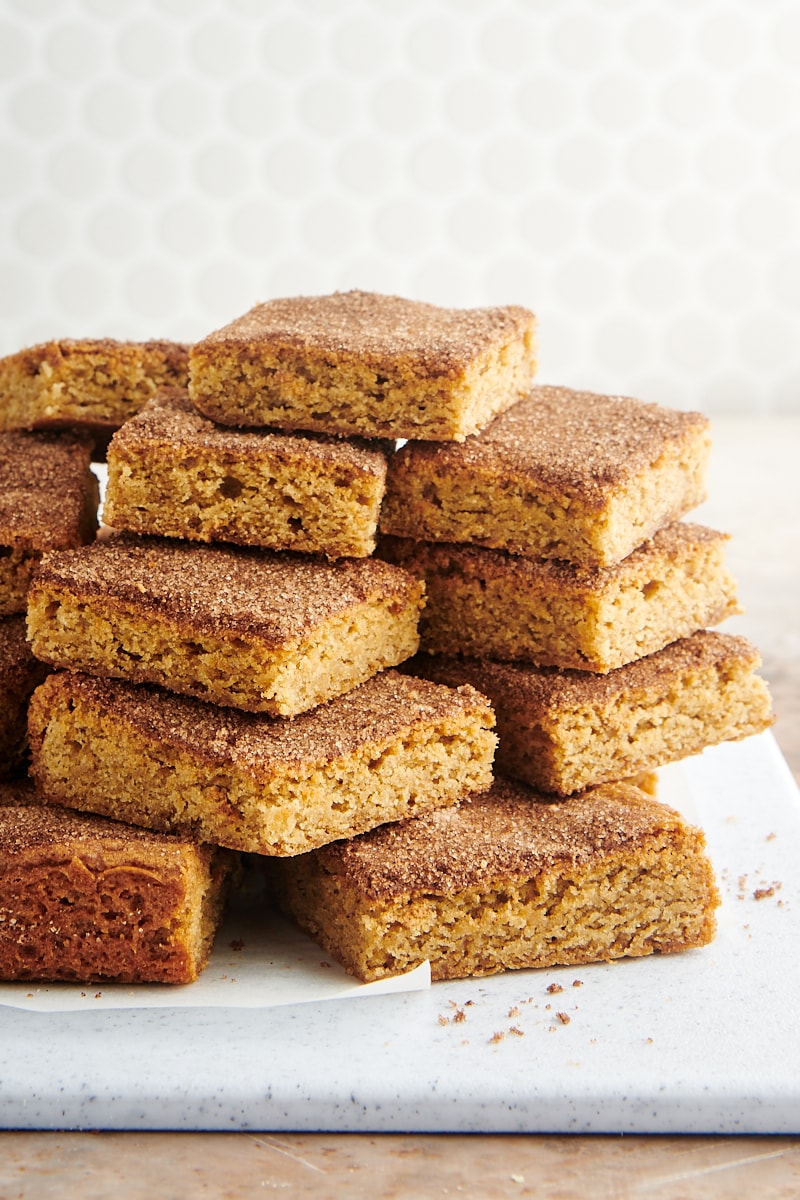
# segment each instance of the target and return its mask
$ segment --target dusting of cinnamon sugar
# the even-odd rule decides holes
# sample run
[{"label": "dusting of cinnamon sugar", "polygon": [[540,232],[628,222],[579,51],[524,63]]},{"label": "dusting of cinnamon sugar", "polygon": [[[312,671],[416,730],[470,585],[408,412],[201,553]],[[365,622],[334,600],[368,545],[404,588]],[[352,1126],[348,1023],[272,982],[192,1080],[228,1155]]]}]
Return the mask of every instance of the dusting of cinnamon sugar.
[{"label": "dusting of cinnamon sugar", "polygon": [[375,439],[345,438],[317,433],[289,433],[266,429],[237,429],[219,425],[199,413],[191,402],[186,388],[162,388],[114,437],[112,445],[117,452],[156,441],[163,443],[165,453],[176,459],[182,452],[199,450],[261,458],[268,454],[271,458],[291,462],[301,458],[330,463],[352,471],[383,475],[390,444]]},{"label": "dusting of cinnamon sugar", "polygon": [[264,643],[275,648],[300,639],[353,606],[378,598],[404,600],[418,585],[409,573],[375,558],[347,559],[329,562],[306,555],[228,546],[209,546],[153,537],[119,534],[76,550],[46,554],[38,571],[38,584],[44,588],[64,588],[83,597],[100,597],[105,608],[116,601],[130,605],[144,615],[171,619],[200,633],[229,631],[257,637]]},{"label": "dusting of cinnamon sugar", "polygon": [[635,847],[666,830],[683,826],[679,815],[625,783],[606,784],[566,800],[550,803],[522,784],[499,778],[488,791],[459,805],[373,830],[349,841],[326,846],[316,852],[322,870],[347,876],[349,884],[366,898],[379,899],[423,892],[450,892],[508,877],[527,878],[558,865],[582,866],[621,847]]},{"label": "dusting of cinnamon sugar", "polygon": [[90,475],[91,441],[66,433],[30,432],[0,432],[0,545],[23,544],[38,547],[73,547],[84,541],[81,531],[87,488],[94,478]]},{"label": "dusting of cinnamon sugar", "polygon": [[372,365],[406,359],[420,372],[430,376],[447,375],[460,370],[493,346],[499,346],[530,328],[534,315],[519,306],[489,307],[470,309],[445,308],[399,297],[354,290],[326,295],[277,299],[255,305],[249,312],[209,335],[194,348],[199,355],[219,344],[250,346],[275,350],[305,348],[336,357],[356,357]]},{"label": "dusting of cinnamon sugar", "polygon": [[147,739],[187,749],[194,757],[218,764],[230,764],[259,778],[310,763],[324,764],[372,743],[381,744],[408,731],[464,714],[480,714],[491,723],[491,709],[473,688],[452,689],[407,677],[390,670],[379,674],[336,699],[287,720],[221,708],[146,685],[96,678],[76,672],[49,676],[38,693],[54,706],[60,692],[71,703],[77,701],[105,716],[142,731]]},{"label": "dusting of cinnamon sugar", "polygon": [[580,498],[590,505],[601,506],[609,491],[655,463],[670,443],[678,443],[709,427],[709,419],[700,413],[675,410],[623,396],[609,396],[551,386],[534,386],[528,395],[492,421],[488,427],[457,446],[441,443],[410,443],[399,455],[435,461],[438,471],[451,469],[489,471],[501,480],[521,479],[557,493]]}]

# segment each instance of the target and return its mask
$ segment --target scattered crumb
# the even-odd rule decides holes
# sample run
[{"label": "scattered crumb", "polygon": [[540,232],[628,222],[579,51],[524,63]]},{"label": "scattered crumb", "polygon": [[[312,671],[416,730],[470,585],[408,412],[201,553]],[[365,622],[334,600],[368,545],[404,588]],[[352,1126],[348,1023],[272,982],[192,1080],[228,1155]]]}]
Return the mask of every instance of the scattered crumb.
[{"label": "scattered crumb", "polygon": [[450,1018],[442,1014],[438,1015],[438,1024],[441,1026],[447,1026],[450,1022]]},{"label": "scattered crumb", "polygon": [[766,837],[765,841],[769,842],[776,839],[777,835],[776,836],[775,832],[770,832]]},{"label": "scattered crumb", "polygon": [[562,985],[558,983],[551,983],[546,989],[549,994],[556,994],[565,991]]},{"label": "scattered crumb", "polygon": [[453,1023],[462,1023],[466,1021],[466,1014],[463,1008],[456,1011],[453,1017]]},{"label": "scattered crumb", "polygon": [[757,888],[753,893],[753,899],[759,900],[773,896],[776,892],[780,890],[783,885],[779,882],[775,881],[770,885]]},{"label": "scattered crumb", "polygon": [[584,985],[584,981],[579,979],[575,979],[572,983],[572,987],[575,988],[581,987]]},{"label": "scattered crumb", "polygon": [[100,991],[95,994],[95,998],[101,998],[102,996],[102,992]]},{"label": "scattered crumb", "polygon": [[653,1044],[654,1040],[651,1036],[646,1039],[646,1044]]},{"label": "scattered crumb", "polygon": [[320,968],[332,969],[332,964],[328,961],[321,961],[319,964]]},{"label": "scattered crumb", "polygon": [[520,1028],[516,1026],[512,1026],[509,1030],[509,1034],[520,1037],[524,1036],[524,1032]]},{"label": "scattered crumb", "polygon": [[571,1019],[569,1015],[565,1012],[557,1012],[556,1016],[561,1024],[565,1025],[569,1024]]},{"label": "scattered crumb", "polygon": [[243,940],[236,938],[238,939],[233,939],[230,943],[230,948],[234,951],[239,951],[243,950],[244,946]]},{"label": "scattered crumb", "polygon": [[506,1035],[503,1031],[496,1031],[490,1039],[490,1044],[498,1043],[504,1040]]},{"label": "scattered crumb", "polygon": [[475,1002],[475,1001],[470,999],[466,1002],[465,1003],[464,1007],[473,1006]]},{"label": "scattered crumb", "polygon": [[[26,998],[33,998],[33,993],[30,993],[30,992],[26,994]],[[82,995],[85,995],[85,993],[82,993]]]},{"label": "scattered crumb", "polygon": [[513,1006],[508,1013],[509,1018],[516,1017],[520,1015],[520,1010],[517,1006]]}]

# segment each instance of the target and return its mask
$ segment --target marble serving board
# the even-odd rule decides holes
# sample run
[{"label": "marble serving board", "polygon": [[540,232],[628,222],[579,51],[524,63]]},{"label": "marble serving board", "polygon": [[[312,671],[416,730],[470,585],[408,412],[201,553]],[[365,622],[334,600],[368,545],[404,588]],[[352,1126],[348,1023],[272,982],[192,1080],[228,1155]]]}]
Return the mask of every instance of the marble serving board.
[{"label": "marble serving board", "polygon": [[96,1009],[33,1012],[6,1004],[0,1010],[0,1127],[21,1129],[82,1128],[157,1130],[236,1130],[800,1133],[800,953],[800,899],[796,866],[800,845],[800,796],[770,733],[717,748],[662,773],[663,798],[680,796],[689,817],[704,826],[724,899],[716,942],[701,951],[578,968],[527,971],[385,995],[351,991],[341,999],[258,1007],[143,1007]]}]

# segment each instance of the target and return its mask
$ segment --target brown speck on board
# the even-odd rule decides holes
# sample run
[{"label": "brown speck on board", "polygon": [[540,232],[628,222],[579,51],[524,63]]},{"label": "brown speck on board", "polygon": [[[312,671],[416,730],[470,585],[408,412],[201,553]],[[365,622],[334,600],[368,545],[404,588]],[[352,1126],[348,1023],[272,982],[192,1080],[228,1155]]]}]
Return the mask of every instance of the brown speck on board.
[{"label": "brown speck on board", "polygon": [[569,1015],[565,1012],[557,1012],[556,1016],[561,1024],[565,1025],[569,1024],[571,1019]]},{"label": "brown speck on board", "polygon": [[512,1026],[509,1030],[509,1034],[520,1037],[524,1036],[524,1032],[520,1028],[516,1026]]},{"label": "brown speck on board", "polygon": [[549,985],[546,990],[550,994],[556,994],[560,993],[564,991],[563,985],[554,982]]},{"label": "brown speck on board", "polygon": [[496,1031],[490,1039],[490,1044],[498,1043],[504,1040],[506,1035],[503,1031]]},{"label": "brown speck on board", "polygon": [[454,1023],[462,1023],[466,1021],[466,1014],[463,1008],[457,1009],[452,1019]]},{"label": "brown speck on board", "polygon": [[234,951],[240,951],[244,949],[244,944],[243,940],[239,939],[233,939],[230,943],[230,948]]},{"label": "brown speck on board", "polygon": [[520,1009],[515,1005],[510,1008],[508,1014],[509,1018],[516,1017],[520,1015]]},{"label": "brown speck on board", "polygon": [[583,987],[584,981],[579,979],[575,979],[572,983],[572,987],[574,988]]}]

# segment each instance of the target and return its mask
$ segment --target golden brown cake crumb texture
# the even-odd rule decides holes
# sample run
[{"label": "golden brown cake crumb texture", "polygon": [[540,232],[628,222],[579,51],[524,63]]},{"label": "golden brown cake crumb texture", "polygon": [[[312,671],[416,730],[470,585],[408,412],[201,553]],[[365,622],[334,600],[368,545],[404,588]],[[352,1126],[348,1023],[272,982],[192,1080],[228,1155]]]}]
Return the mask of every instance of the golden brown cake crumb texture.
[{"label": "golden brown cake crumb texture", "polygon": [[495,743],[494,716],[485,699],[471,688],[451,689],[388,671],[333,701],[288,721],[222,709],[142,685],[103,680],[71,672],[51,676],[32,696],[29,720],[33,776],[48,802],[86,809],[153,828],[185,832],[229,847],[270,855],[295,854],[415,812],[447,804],[489,785]]},{"label": "golden brown cake crumb texture", "polygon": [[0,980],[190,983],[207,963],[235,856],[217,848],[80,813],[33,804],[28,790],[22,787],[17,805],[6,787],[0,811]]},{"label": "golden brown cake crumb texture", "polygon": [[352,973],[365,981],[404,971],[429,958],[434,979],[485,975],[508,969],[575,964],[702,946],[713,938],[718,894],[700,830],[686,824],[680,815],[626,783],[608,784],[555,803],[547,803],[521,784],[498,779],[489,791],[459,806],[405,821],[297,858],[272,864],[282,906]]},{"label": "golden brown cake crumb texture", "polygon": [[546,792],[569,794],[586,787],[648,771],[701,752],[705,747],[729,740],[739,740],[767,729],[774,721],[767,684],[755,673],[761,661],[757,650],[743,638],[702,630],[632,663],[605,674],[421,654],[404,666],[410,672],[454,687],[469,682],[491,701],[497,717],[498,746],[496,761],[499,770]]},{"label": "golden brown cake crumb texture", "polygon": [[458,544],[422,542],[388,536],[380,539],[378,554],[425,579],[426,603],[419,623],[422,651],[581,669],[604,673],[657,650],[670,642],[717,623],[739,611],[735,582],[724,562],[726,535],[695,524],[678,522],[661,530],[619,564],[601,568],[589,568],[554,560],[533,560],[486,548]]},{"label": "golden brown cake crumb texture", "polygon": [[390,444],[307,433],[293,435],[276,431],[232,429],[216,425],[195,410],[185,389],[164,389],[114,435],[108,450],[108,478],[103,521],[114,528],[201,541],[220,541],[324,555],[329,558],[370,555],[374,549],[378,515],[384,491]]},{"label": "golden brown cake crumb texture", "polygon": [[377,671],[396,665],[416,651],[423,589],[413,575],[376,559],[345,559],[330,563],[308,556],[192,543],[122,534],[70,553],[52,553],[43,559],[28,598],[28,628],[35,654],[53,665],[143,682],[152,682],[217,704],[293,716],[362,682]]},{"label": "golden brown cake crumb texture", "polygon": [[90,468],[91,443],[82,438],[63,433],[5,432],[0,435],[0,616],[24,612],[31,577],[44,549],[75,548],[93,539],[96,533],[99,496],[98,480]]},{"label": "golden brown cake crumb texture", "polygon": [[190,394],[198,409],[213,420],[230,425],[273,425],[280,428],[395,438],[411,437],[461,441],[528,392],[535,372],[534,315],[520,306],[453,310],[402,298],[357,291],[322,296],[279,299],[263,303],[195,345],[190,356]]},{"label": "golden brown cake crumb texture", "polygon": [[705,475],[710,445],[707,418],[698,413],[677,411],[629,398],[539,386],[480,432],[458,445],[409,441],[391,462],[381,520],[382,532],[423,540],[467,542],[536,557],[558,558],[589,565],[608,565],[624,558],[662,526],[674,522],[705,498]]},{"label": "golden brown cake crumb texture", "polygon": [[129,342],[105,339],[60,339],[27,348],[0,360],[0,429],[28,429],[67,428],[87,430],[103,440],[144,405],[160,386],[185,386],[188,380],[188,345],[168,341]]}]

